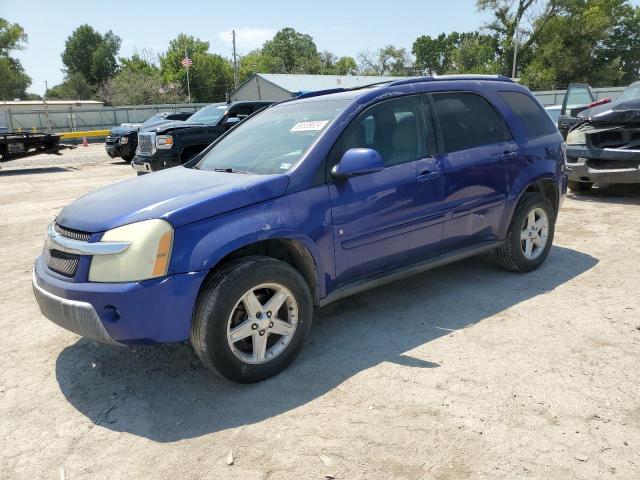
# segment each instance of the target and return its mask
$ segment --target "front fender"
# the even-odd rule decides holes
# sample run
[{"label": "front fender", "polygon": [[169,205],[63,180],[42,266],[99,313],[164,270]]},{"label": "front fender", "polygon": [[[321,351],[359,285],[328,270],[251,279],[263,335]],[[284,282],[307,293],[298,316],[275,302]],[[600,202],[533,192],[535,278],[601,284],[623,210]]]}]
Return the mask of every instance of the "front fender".
[{"label": "front fender", "polygon": [[274,199],[180,227],[175,230],[173,250],[169,272],[192,272],[212,269],[225,257],[235,251],[261,241],[276,239],[295,240],[305,247],[315,262],[320,297],[325,295],[327,282],[333,277],[333,245],[329,199],[326,185]]}]

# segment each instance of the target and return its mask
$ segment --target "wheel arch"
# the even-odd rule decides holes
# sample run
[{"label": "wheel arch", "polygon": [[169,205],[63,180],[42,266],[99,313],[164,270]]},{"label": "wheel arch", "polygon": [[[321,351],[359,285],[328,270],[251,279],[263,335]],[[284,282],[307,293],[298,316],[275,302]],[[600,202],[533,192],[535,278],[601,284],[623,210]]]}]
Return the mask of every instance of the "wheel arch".
[{"label": "wheel arch", "polygon": [[213,274],[230,261],[244,256],[259,255],[274,258],[289,264],[299,272],[305,280],[312,294],[314,306],[317,306],[323,293],[320,286],[318,262],[308,246],[302,240],[283,236],[263,239],[247,239],[243,242],[234,246],[224,253],[219,253],[214,261],[208,262],[209,276]]}]

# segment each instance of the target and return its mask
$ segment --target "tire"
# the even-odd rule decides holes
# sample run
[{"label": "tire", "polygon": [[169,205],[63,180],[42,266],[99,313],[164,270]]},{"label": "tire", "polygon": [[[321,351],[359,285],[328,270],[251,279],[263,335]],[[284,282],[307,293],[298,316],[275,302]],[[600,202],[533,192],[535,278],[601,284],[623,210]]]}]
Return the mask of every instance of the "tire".
[{"label": "tire", "polygon": [[132,154],[128,155],[122,155],[122,160],[126,162],[130,162],[136,156],[135,155],[130,155]]},{"label": "tire", "polygon": [[[197,355],[204,364],[229,380],[241,383],[250,383],[264,380],[284,370],[296,357],[311,326],[313,315],[312,295],[303,277],[289,264],[269,257],[249,256],[231,261],[212,274],[205,282],[198,296],[191,329],[191,342]],[[279,298],[287,297],[276,312],[267,311],[269,301],[276,297],[276,293],[282,294]],[[291,335],[282,335],[276,332],[283,324],[294,325]],[[250,292],[259,303],[252,306],[243,298]],[[239,338],[234,342],[229,336],[235,331]],[[259,344],[265,346],[261,351]]]},{"label": "tire", "polygon": [[[547,257],[553,242],[556,215],[553,208],[547,199],[536,193],[525,193],[515,210],[504,244],[496,250],[498,263],[504,270],[524,273],[535,270],[544,262]],[[546,215],[546,229],[542,226],[536,234],[536,227],[527,228],[531,222],[530,216],[532,212],[535,220],[534,225],[544,225],[544,215]],[[544,239],[544,244],[540,245]]]},{"label": "tire", "polygon": [[568,181],[568,187],[571,191],[576,192],[585,192],[589,191],[592,187],[593,183],[588,182]]}]

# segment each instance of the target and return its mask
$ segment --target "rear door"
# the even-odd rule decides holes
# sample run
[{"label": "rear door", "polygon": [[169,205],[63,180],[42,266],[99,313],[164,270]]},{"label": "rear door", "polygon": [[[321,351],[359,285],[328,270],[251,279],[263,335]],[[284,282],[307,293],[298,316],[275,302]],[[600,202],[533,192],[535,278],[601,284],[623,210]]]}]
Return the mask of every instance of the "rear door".
[{"label": "rear door", "polygon": [[595,96],[588,84],[572,83],[567,90],[564,99],[558,122],[558,128],[565,139],[571,127],[576,124],[578,114],[588,108],[588,105],[595,101]]},{"label": "rear door", "polygon": [[444,216],[441,210],[442,192],[442,177],[437,164],[430,152],[435,152],[435,131],[429,115],[425,123],[421,96],[414,95],[381,102],[367,109],[352,121],[334,147],[329,164],[329,170],[347,149],[360,147],[376,149],[381,155],[385,164],[384,170],[343,180],[329,180],[335,248],[336,282],[340,285],[377,273],[412,263],[435,254],[441,240]]},{"label": "rear door", "polygon": [[499,111],[484,97],[474,92],[444,92],[432,94],[431,98],[439,127],[441,150],[438,159],[444,179],[444,207],[447,213],[444,228],[442,249],[451,250],[478,242],[496,239],[498,227],[504,211],[508,186],[519,162],[518,147]]}]

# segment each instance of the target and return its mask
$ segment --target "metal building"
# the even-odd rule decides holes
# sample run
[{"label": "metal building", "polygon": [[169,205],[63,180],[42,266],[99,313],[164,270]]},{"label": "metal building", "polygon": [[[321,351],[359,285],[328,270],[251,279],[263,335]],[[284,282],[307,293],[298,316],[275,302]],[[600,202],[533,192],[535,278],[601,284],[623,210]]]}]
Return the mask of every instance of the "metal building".
[{"label": "metal building", "polygon": [[404,79],[410,77],[326,75],[288,74],[262,74],[258,73],[251,76],[230,94],[230,101],[254,101],[258,100],[269,101],[280,101],[289,99],[304,93],[335,88],[350,88],[382,82]]}]

